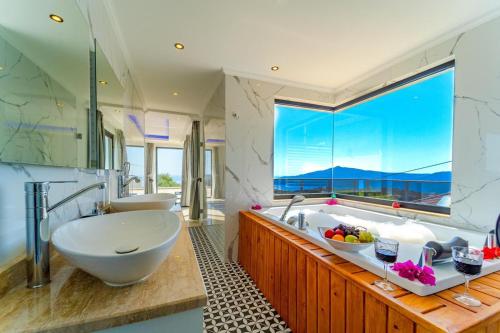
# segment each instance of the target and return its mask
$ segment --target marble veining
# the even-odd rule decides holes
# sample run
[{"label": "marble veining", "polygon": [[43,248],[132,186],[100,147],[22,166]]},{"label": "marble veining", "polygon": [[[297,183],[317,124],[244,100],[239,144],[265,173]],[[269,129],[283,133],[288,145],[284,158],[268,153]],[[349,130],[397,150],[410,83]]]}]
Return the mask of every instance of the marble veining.
[{"label": "marble veining", "polygon": [[272,168],[273,154],[274,98],[288,98],[325,103],[331,103],[331,94],[260,81],[234,76],[226,75],[225,80],[226,143],[226,236],[226,252],[228,261],[236,259],[238,232],[238,211],[249,208],[254,202],[263,205],[271,205],[273,201],[273,173]]},{"label": "marble veining", "polygon": [[109,202],[110,198],[116,198],[116,172],[112,170],[100,170],[69,168],[62,168],[16,164],[10,164],[0,163],[0,173],[2,177],[2,186],[0,186],[0,230],[0,266],[6,265],[25,252],[25,215],[24,192],[24,181],[55,181],[66,180],[77,181],[76,183],[56,184],[51,185],[49,196],[49,203],[54,203],[83,187],[101,181],[106,181],[109,185],[105,191],[91,191],[51,212],[49,218],[51,230],[53,230],[63,223],[89,213],[95,208],[95,203],[101,201]]},{"label": "marble veining", "polygon": [[188,232],[187,227],[183,227],[177,241],[170,254],[157,270],[146,281],[132,286],[120,288],[109,287],[96,278],[70,265],[60,256],[55,256],[52,260],[52,283],[39,289],[26,289],[24,281],[1,297],[2,310],[0,314],[0,332],[88,332],[128,324],[205,306],[207,298],[206,292]]},{"label": "marble veining", "polygon": [[[254,203],[273,205],[272,168],[274,98],[296,99],[322,103],[338,104],[389,84],[451,59],[455,59],[455,98],[451,206],[451,216],[432,216],[415,212],[395,212],[399,215],[485,232],[492,229],[500,211],[497,200],[500,189],[500,102],[500,45],[497,41],[500,28],[500,19],[497,18],[431,47],[425,47],[354,80],[330,94],[317,92],[234,76],[227,75],[225,80],[226,90],[226,170],[228,174],[226,185],[226,253],[228,261],[237,259],[238,211],[247,209]],[[351,203],[355,207],[366,208],[362,203]]]},{"label": "marble veining", "polygon": [[87,114],[84,105],[78,105],[76,96],[65,88],[41,68],[2,37],[0,37],[0,42],[2,69],[0,77],[0,162],[10,162],[75,167],[84,167],[86,162],[86,155],[78,156],[85,144],[83,135],[86,131],[86,122],[80,120]]}]

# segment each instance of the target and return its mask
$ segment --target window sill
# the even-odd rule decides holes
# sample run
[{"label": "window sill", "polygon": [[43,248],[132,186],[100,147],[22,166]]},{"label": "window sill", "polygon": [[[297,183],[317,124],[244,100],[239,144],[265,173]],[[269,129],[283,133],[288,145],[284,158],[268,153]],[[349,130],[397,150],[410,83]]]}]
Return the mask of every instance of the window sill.
[{"label": "window sill", "polygon": [[[419,219],[423,221],[449,225],[450,215],[446,214],[403,208],[395,208],[385,205],[364,202],[353,200],[337,198],[339,204],[350,207],[357,208],[369,211],[413,219]],[[311,205],[324,204],[328,197],[322,198],[306,198],[300,205]],[[272,203],[273,206],[285,206],[289,203],[290,199],[274,199]]]}]

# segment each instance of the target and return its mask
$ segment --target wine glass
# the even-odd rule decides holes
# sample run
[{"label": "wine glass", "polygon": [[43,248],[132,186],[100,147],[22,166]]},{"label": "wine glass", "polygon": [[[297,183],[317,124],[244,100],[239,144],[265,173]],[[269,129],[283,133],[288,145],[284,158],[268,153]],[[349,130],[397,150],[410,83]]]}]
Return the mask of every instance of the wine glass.
[{"label": "wine glass", "polygon": [[395,240],[381,238],[377,238],[374,245],[375,247],[375,254],[377,259],[383,262],[384,266],[384,276],[383,280],[378,280],[374,282],[376,286],[386,291],[393,291],[394,289],[389,281],[388,282],[387,276],[388,264],[394,263],[396,261],[399,247],[399,242]]},{"label": "wine glass", "polygon": [[480,250],[467,247],[454,246],[452,249],[452,255],[456,270],[464,275],[465,283],[465,289],[464,293],[454,295],[454,297],[457,301],[469,306],[476,307],[481,306],[481,301],[475,298],[469,294],[469,281],[472,276],[480,274],[483,261],[483,252]]}]

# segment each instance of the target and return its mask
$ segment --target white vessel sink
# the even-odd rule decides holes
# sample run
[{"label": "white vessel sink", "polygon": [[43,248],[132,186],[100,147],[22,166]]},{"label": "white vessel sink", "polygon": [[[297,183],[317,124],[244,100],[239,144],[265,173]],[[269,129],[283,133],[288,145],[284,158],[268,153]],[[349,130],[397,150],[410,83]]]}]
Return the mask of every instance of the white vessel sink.
[{"label": "white vessel sink", "polygon": [[111,201],[111,206],[114,211],[121,212],[125,211],[148,210],[162,210],[160,209],[168,210],[174,206],[176,201],[176,195],[168,193],[160,193],[156,194],[150,194],[133,196],[122,198],[116,199]]},{"label": "white vessel sink", "polygon": [[75,266],[100,279],[110,286],[125,286],[142,281],[152,274],[167,257],[179,234],[181,226],[180,220],[176,214],[162,210],[150,210],[119,213],[80,219],[69,222],[56,229],[52,236],[52,243],[56,250]]}]

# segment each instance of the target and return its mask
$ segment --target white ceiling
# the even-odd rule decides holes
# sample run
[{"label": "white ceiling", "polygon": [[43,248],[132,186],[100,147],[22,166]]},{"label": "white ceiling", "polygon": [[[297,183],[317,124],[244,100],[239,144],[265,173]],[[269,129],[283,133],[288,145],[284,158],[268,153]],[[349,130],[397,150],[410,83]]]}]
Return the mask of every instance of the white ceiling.
[{"label": "white ceiling", "polygon": [[[488,15],[494,16],[500,7],[499,0],[426,0],[412,1],[390,0],[321,0],[309,1],[287,0],[215,0],[211,1],[193,0],[110,0],[110,6],[127,49],[133,73],[141,88],[147,108],[200,114],[220,78],[221,68],[295,83],[320,89],[333,90],[427,43],[459,29],[471,22]],[[177,41],[185,43],[186,49],[180,52],[172,46]],[[281,66],[278,72],[270,72],[271,65]],[[179,92],[179,96],[172,96],[173,91]]]}]

